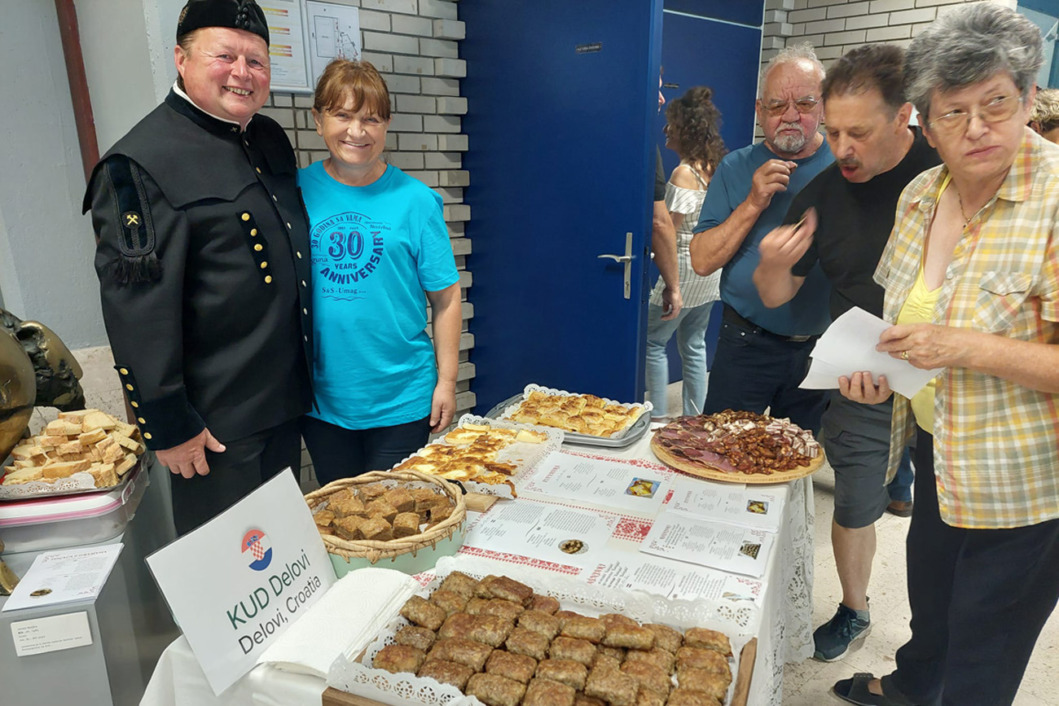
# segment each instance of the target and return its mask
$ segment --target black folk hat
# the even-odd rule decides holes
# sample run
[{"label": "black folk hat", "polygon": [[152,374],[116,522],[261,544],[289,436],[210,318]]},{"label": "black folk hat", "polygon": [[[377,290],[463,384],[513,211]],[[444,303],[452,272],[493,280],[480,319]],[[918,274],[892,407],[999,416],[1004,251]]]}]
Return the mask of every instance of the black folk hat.
[{"label": "black folk hat", "polygon": [[218,27],[244,30],[262,37],[268,46],[270,41],[268,28],[263,11],[254,0],[189,0],[182,10],[179,16],[176,35],[178,43],[188,34],[198,29],[212,27]]}]

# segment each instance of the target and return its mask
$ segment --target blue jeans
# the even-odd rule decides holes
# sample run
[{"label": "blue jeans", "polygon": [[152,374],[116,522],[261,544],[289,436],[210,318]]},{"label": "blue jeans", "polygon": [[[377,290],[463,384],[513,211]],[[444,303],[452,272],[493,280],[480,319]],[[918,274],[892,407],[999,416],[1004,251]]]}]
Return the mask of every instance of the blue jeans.
[{"label": "blue jeans", "polygon": [[656,417],[668,416],[667,409],[668,362],[666,347],[675,330],[677,335],[678,347],[682,363],[683,386],[682,397],[684,415],[701,415],[706,392],[706,350],[705,335],[713,306],[711,302],[700,306],[682,309],[676,318],[665,321],[661,320],[662,306],[649,305],[647,335],[646,362],[647,399],[652,403],[653,409],[652,415]]},{"label": "blue jeans", "polygon": [[912,492],[911,490],[914,479],[914,474],[911,459],[910,449],[906,447],[895,476],[887,487],[890,499],[893,501],[900,501],[907,502],[912,500]]},{"label": "blue jeans", "polygon": [[819,436],[821,417],[829,399],[827,391],[802,389],[798,387],[807,372],[811,353],[815,345],[816,338],[800,342],[788,341],[767,332],[747,330],[741,326],[725,321],[722,325],[717,351],[714,360],[704,411],[708,415],[728,409],[749,411],[761,414],[770,407],[770,416],[789,419],[795,424]]}]

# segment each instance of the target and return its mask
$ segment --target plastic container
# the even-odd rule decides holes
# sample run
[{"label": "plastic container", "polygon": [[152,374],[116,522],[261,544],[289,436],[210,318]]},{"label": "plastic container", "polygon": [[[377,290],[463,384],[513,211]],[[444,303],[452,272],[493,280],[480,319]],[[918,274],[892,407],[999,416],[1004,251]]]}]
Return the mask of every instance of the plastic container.
[{"label": "plastic container", "polygon": [[433,568],[440,558],[454,555],[462,548],[468,524],[464,522],[452,532],[450,536],[440,540],[432,547],[428,545],[415,551],[399,555],[392,558],[384,558],[372,563],[368,558],[362,557],[345,558],[336,554],[328,553],[337,578],[341,578],[350,572],[362,568],[371,567],[397,570],[410,575],[414,575]]},{"label": "plastic container", "polygon": [[148,474],[139,463],[130,473],[128,480],[107,493],[92,493],[83,495],[0,503],[0,534],[5,546],[4,552],[9,554],[47,550],[104,542],[121,534],[134,515],[148,485]]}]

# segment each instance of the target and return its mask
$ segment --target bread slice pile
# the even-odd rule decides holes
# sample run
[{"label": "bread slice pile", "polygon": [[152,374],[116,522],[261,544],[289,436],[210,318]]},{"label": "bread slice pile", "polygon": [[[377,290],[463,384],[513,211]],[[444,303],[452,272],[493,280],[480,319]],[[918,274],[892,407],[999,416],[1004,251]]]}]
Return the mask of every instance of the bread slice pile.
[{"label": "bread slice pile", "polygon": [[43,433],[24,440],[11,451],[12,465],[4,467],[3,484],[16,484],[38,481],[51,483],[79,472],[87,472],[94,478],[96,488],[117,486],[121,478],[135,466],[137,459],[145,450],[139,429],[97,409],[60,412],[58,419],[47,424]]}]

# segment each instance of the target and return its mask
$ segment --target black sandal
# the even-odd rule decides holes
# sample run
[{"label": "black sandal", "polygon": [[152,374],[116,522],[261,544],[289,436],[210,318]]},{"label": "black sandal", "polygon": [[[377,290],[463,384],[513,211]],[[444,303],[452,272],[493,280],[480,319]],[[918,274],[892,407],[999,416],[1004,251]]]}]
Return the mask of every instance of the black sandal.
[{"label": "black sandal", "polygon": [[[868,687],[869,682],[875,678],[871,673],[857,673],[850,679],[839,680],[832,688],[832,692],[836,697],[859,706],[915,706],[898,693],[892,697],[885,694],[880,695],[872,693]],[[887,681],[887,676],[882,678]]]}]

